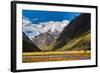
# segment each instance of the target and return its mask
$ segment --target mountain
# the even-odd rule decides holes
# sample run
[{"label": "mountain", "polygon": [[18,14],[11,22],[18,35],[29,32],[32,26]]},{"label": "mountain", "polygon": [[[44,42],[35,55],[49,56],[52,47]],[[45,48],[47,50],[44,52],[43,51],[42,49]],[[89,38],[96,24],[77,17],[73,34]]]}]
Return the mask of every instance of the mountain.
[{"label": "mountain", "polygon": [[59,36],[61,32],[56,32],[58,31],[53,32],[49,31],[47,32],[39,34],[41,35],[35,36],[36,37],[32,38],[32,42],[36,44],[34,45],[36,45],[43,51],[48,51],[52,49],[49,48],[48,50],[48,46],[49,46],[56,41],[56,40]]},{"label": "mountain", "polygon": [[[36,44],[38,47],[41,48],[42,50],[49,50],[49,49],[47,49],[47,46],[51,45],[59,36],[63,30],[68,25],[68,22],[65,20],[61,22],[46,22],[46,23],[41,23],[43,26],[41,29],[37,28],[38,32],[39,32],[39,35],[36,35],[35,36],[34,35],[31,37],[31,39],[33,43]],[[45,49],[46,48],[46,49]]]},{"label": "mountain", "polygon": [[55,41],[59,36],[62,32],[65,27],[69,24],[69,21],[67,20],[63,20],[60,22],[56,21],[42,22],[38,24],[33,24],[28,18],[24,17],[23,18],[23,31],[30,40],[31,42],[32,40],[32,44],[33,43],[41,49],[39,50],[45,51],[47,51],[51,50],[46,47],[50,46],[52,43],[56,42]]},{"label": "mountain", "polygon": [[46,48],[53,43],[56,39],[51,35],[49,34],[51,33],[45,32],[47,33],[43,33],[38,36],[37,36],[34,38],[32,38],[32,42],[36,44],[42,51],[47,51],[51,50]]},{"label": "mountain", "polygon": [[39,51],[37,52],[42,51],[34,44],[33,43],[25,34],[23,31],[23,52],[35,52]]},{"label": "mountain", "polygon": [[[91,16],[89,13],[83,13],[81,14],[71,21],[67,27],[65,27],[65,28],[60,35],[55,44],[54,44],[52,49],[55,50],[56,50],[66,45],[67,44],[73,39],[82,35],[88,31],[90,31],[90,23],[91,25],[90,21],[91,23],[91,18],[90,20]],[[73,44],[73,43],[72,42],[72,44]]]},{"label": "mountain", "polygon": [[74,50],[91,50],[91,41],[90,43],[91,39],[91,36],[90,31],[87,31],[87,32],[81,35],[76,37],[69,42],[67,44],[60,48],[55,50],[56,51],[61,51],[72,50],[76,51]]},{"label": "mountain", "polygon": [[53,33],[56,32],[62,32],[62,31],[69,23],[69,21],[67,20],[63,20],[60,22],[56,21],[42,22],[38,23],[40,24],[33,24],[28,18],[24,17],[23,18],[23,22],[22,20],[23,24],[23,31],[30,39],[35,37],[36,36],[40,35],[41,33],[45,33],[49,31]]},{"label": "mountain", "polygon": [[63,28],[67,26],[69,23],[69,21],[68,20],[64,20],[60,22],[56,21],[52,21],[41,23],[39,24],[43,25],[42,29],[39,31],[42,33],[49,31],[54,32],[59,31],[57,32],[62,32]]}]

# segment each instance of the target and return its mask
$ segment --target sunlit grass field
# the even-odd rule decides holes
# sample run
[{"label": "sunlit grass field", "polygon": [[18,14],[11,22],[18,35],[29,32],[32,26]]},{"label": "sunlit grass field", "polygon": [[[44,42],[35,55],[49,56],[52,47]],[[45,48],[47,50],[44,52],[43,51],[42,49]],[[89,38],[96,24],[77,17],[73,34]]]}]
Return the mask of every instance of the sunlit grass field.
[{"label": "sunlit grass field", "polygon": [[85,51],[81,50],[82,51],[69,51],[55,52],[24,52],[23,55],[23,62],[26,63],[37,62],[41,62],[54,61],[63,61],[76,60],[82,60],[91,59],[91,52],[89,50]]}]

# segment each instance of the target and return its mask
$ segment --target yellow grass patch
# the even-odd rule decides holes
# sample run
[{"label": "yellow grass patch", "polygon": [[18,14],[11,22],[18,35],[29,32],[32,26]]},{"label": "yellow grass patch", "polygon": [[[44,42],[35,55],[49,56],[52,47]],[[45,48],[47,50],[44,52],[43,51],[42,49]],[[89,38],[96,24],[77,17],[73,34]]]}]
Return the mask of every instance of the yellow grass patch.
[{"label": "yellow grass patch", "polygon": [[36,55],[56,55],[69,54],[79,54],[86,53],[90,53],[90,51],[85,51],[87,52],[83,51],[63,51],[59,52],[55,51],[57,52],[27,52],[29,53],[25,52],[24,51],[23,56]]}]

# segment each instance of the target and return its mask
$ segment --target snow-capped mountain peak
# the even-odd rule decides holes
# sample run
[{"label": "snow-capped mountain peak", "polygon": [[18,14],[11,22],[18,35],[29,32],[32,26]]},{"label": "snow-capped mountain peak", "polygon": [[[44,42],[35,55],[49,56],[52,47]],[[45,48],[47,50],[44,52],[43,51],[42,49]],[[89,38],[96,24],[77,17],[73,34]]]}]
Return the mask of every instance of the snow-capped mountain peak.
[{"label": "snow-capped mountain peak", "polygon": [[66,20],[58,21],[52,21],[46,22],[42,22],[38,24],[33,24],[28,18],[24,17],[23,18],[23,22],[22,20],[23,26],[23,33],[24,31],[26,35],[31,39],[31,37],[34,38],[34,37],[39,35],[39,34],[48,32],[48,31],[52,33],[57,32],[62,32],[65,26],[66,27],[69,23],[71,21]]},{"label": "snow-capped mountain peak", "polygon": [[44,28],[43,26],[41,32],[40,30],[41,33],[46,32],[49,30],[49,31],[53,32],[57,31],[61,32],[65,26],[66,26],[70,23],[68,22],[70,21],[64,20],[61,22],[56,22],[58,21],[54,22],[55,21],[45,22],[44,24]]}]

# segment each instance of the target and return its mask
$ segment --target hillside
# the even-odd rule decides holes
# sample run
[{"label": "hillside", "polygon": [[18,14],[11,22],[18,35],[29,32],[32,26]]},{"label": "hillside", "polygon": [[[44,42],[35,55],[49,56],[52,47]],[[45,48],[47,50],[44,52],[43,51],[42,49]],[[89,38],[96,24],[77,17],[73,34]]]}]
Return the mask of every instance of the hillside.
[{"label": "hillside", "polygon": [[31,40],[26,36],[24,32],[23,33],[23,52],[32,52],[39,51],[37,52],[41,51],[36,45],[31,42],[33,41],[29,41]]},{"label": "hillside", "polygon": [[[51,47],[53,51],[63,47],[64,46],[69,43],[74,39],[78,37],[80,38],[87,32],[90,31],[90,23],[91,25],[90,21],[91,23],[90,18],[91,15],[87,13],[83,13],[81,14],[69,23],[70,24],[66,27],[65,28],[62,33],[61,33],[59,37],[56,41],[52,46],[53,47]],[[80,36],[81,37],[79,37],[79,36]],[[83,38],[84,38],[84,37],[83,36]],[[77,40],[78,40],[78,39],[77,38]],[[72,44],[73,44],[73,43],[72,42]]]},{"label": "hillside", "polygon": [[91,36],[89,31],[80,36],[78,36],[73,39],[68,43],[64,46],[56,50],[57,51],[61,51],[72,50],[76,51],[74,50],[90,50],[91,49],[90,42],[90,38],[91,40],[90,36]]}]

